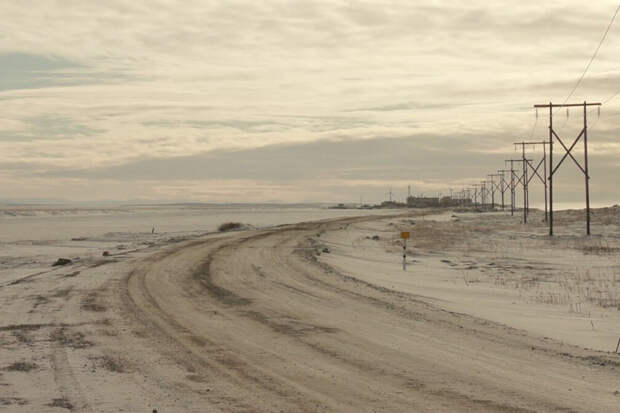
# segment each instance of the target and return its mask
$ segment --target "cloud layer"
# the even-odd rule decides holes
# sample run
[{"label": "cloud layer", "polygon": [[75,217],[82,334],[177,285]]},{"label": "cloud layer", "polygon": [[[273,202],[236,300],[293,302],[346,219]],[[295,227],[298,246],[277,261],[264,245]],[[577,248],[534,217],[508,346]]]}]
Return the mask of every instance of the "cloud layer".
[{"label": "cloud layer", "polygon": [[[539,140],[547,134],[547,120],[541,111],[537,122],[532,104],[563,101],[592,53],[617,4],[612,0],[585,5],[579,1],[518,2],[399,1],[387,2],[315,1],[124,1],[89,2],[79,1],[41,1],[29,6],[13,1],[0,5],[5,22],[0,30],[0,186],[19,198],[122,199],[132,194],[148,199],[220,201],[252,201],[357,200],[361,193],[368,201],[380,201],[389,186],[405,188],[408,182],[423,191],[446,192],[451,187],[477,181],[503,166],[503,159],[513,154],[511,143],[531,136]],[[601,119],[592,111],[591,143],[594,199],[608,203],[620,198],[612,180],[597,186],[595,180],[611,176],[620,162],[620,148],[617,143],[620,97],[602,108]],[[614,52],[620,45],[620,28],[616,24],[573,100],[604,100],[620,87],[620,72]],[[579,111],[571,111],[569,118],[558,112],[558,132],[567,136],[579,133]],[[567,176],[566,185],[567,202],[581,197]]]}]

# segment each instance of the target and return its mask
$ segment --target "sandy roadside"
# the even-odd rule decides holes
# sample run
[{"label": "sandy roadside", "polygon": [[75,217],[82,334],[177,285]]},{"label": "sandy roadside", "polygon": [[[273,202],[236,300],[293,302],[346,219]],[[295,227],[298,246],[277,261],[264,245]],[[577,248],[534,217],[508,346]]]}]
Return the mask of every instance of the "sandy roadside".
[{"label": "sandy roadside", "polygon": [[[425,298],[396,283],[392,289],[382,285],[382,277],[366,278],[374,271],[363,270],[355,277],[341,269],[347,259],[358,260],[339,236],[354,227],[363,243],[369,225],[372,232],[393,220],[420,218],[389,218],[387,223],[372,216],[299,224],[268,230],[216,235],[130,253],[122,257],[58,269],[0,287],[4,323],[0,328],[1,358],[0,407],[7,411],[149,412],[156,407],[159,412],[388,411],[565,411],[613,412],[620,406],[619,357],[605,352],[588,350],[478,317],[446,310],[437,298]],[[395,246],[388,239],[383,252],[389,255]],[[317,255],[330,240],[331,253]]]}]

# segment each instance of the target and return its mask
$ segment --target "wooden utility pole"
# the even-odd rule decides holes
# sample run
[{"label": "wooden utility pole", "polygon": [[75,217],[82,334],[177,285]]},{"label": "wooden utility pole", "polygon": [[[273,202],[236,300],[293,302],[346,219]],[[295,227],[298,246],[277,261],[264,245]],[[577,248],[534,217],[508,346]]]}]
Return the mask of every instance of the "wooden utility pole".
[{"label": "wooden utility pole", "polygon": [[[505,162],[510,162],[511,168],[511,176],[512,174],[511,183],[513,188],[512,191],[512,198],[514,199],[515,194],[515,190],[518,184],[522,184],[524,189],[523,210],[523,223],[526,224],[527,222],[527,180],[526,182],[527,175],[525,171],[527,161],[531,161],[531,159],[510,159]],[[522,163],[522,175],[519,177],[515,172],[513,163]],[[513,210],[516,206],[516,202],[513,208]]]},{"label": "wooden utility pole", "polygon": [[510,162],[510,179],[511,201],[511,216],[513,216],[516,205],[515,196],[515,175],[514,164],[515,160],[507,160],[504,162]]},{"label": "wooden utility pole", "polygon": [[[548,222],[548,211],[547,170],[546,149],[546,145],[549,143],[545,141],[533,142],[529,142],[523,141],[514,143],[514,145],[521,145],[524,151],[525,145],[542,145],[543,149],[543,156],[542,158],[535,167],[530,161],[526,161],[526,167],[529,167],[532,173],[528,177],[527,181],[528,187],[528,199],[529,197],[529,183],[535,176],[539,179],[543,185],[544,189],[545,215],[545,222]],[[543,169],[543,176],[541,176],[539,170],[542,165]]]},{"label": "wooden utility pole", "polygon": [[[601,103],[587,103],[585,100],[583,103],[573,104],[553,104],[553,103],[534,105],[535,108],[549,108],[549,199],[549,235],[553,237],[553,176],[568,155],[582,172],[585,178],[586,221],[586,234],[590,236],[590,205],[589,182],[590,179],[588,165],[587,136],[587,106],[601,106]],[[553,109],[564,107],[583,107],[583,128],[570,147],[567,147],[562,140],[557,134],[553,128]],[[583,137],[584,149],[584,168],[575,158],[571,152],[582,136]],[[565,152],[557,166],[553,167],[553,149],[554,137],[560,144]]]},{"label": "wooden utility pole", "polygon": [[477,183],[479,184],[475,184],[471,185],[474,186],[476,190],[475,194],[476,204],[477,204],[478,195],[480,195],[480,204],[481,208],[484,208],[484,185],[481,183]]},{"label": "wooden utility pole", "polygon": [[525,156],[525,145],[526,144],[522,143],[522,179],[523,193],[524,215],[524,223],[527,223],[527,217],[529,213],[529,202],[528,179],[527,180],[528,173],[527,162]]},{"label": "wooden utility pole", "polygon": [[583,113],[583,118],[584,126],[583,130],[584,146],[584,163],[585,169],[584,173],[585,179],[585,187],[586,209],[586,232],[588,236],[591,234],[590,223],[590,215],[589,182],[590,178],[589,175],[588,158],[587,135],[587,104],[584,100]]},{"label": "wooden utility pole", "polygon": [[[494,177],[501,177],[501,175],[499,174],[489,174],[486,176],[491,178],[490,183],[491,183],[492,207],[494,210],[495,206],[495,202],[494,195],[496,190],[500,192],[501,192],[501,190],[499,186],[501,181],[496,183],[494,180]],[[502,209],[503,207],[503,192],[502,194]]]},{"label": "wooden utility pole", "polygon": [[506,182],[504,173],[508,172],[512,172],[510,170],[502,169],[503,170],[498,170],[498,172],[500,177],[501,187],[500,185],[502,200],[502,210],[505,210],[505,204],[504,200],[505,192],[508,188],[508,183]]}]

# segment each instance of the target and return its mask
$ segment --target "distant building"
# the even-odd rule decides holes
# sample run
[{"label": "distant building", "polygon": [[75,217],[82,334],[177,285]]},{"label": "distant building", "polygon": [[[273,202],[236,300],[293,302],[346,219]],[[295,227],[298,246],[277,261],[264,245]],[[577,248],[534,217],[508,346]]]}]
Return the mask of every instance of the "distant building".
[{"label": "distant building", "polygon": [[468,207],[473,205],[472,200],[469,198],[462,198],[462,199],[446,196],[441,198],[439,202],[441,207]]},{"label": "distant building", "polygon": [[407,206],[404,203],[395,201],[384,201],[380,204],[380,208],[386,208],[390,209],[403,208]]},{"label": "distant building", "polygon": [[440,200],[440,206],[443,207],[465,207],[472,206],[473,204],[472,200],[469,198],[454,198],[447,196],[446,197],[442,197]]},{"label": "distant building", "polygon": [[407,206],[411,208],[421,208],[436,207],[440,206],[440,201],[438,197],[434,197],[412,196],[407,197]]},{"label": "distant building", "polygon": [[455,206],[457,205],[456,200],[449,196],[443,196],[439,201],[439,205],[442,207],[450,207]]}]

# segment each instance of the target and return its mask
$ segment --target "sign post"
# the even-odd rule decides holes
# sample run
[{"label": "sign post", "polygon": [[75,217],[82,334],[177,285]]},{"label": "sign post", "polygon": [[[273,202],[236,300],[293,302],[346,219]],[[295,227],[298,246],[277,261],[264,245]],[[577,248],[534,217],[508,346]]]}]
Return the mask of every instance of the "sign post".
[{"label": "sign post", "polygon": [[404,231],[400,233],[400,238],[403,239],[403,271],[406,271],[406,253],[407,241],[410,237],[410,232],[406,232]]}]

